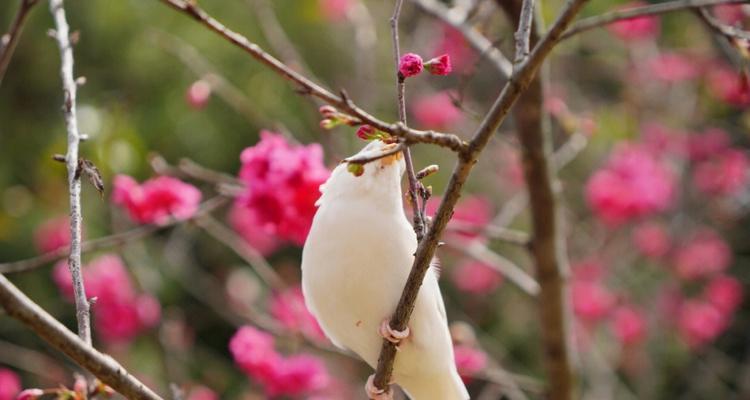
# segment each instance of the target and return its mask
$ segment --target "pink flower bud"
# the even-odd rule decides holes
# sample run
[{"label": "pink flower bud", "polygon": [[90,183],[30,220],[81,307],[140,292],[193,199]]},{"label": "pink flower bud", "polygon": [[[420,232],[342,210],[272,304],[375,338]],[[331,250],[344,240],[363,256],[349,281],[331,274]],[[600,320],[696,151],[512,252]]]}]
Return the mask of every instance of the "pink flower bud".
[{"label": "pink flower bud", "polygon": [[198,80],[191,85],[188,89],[186,93],[186,100],[189,106],[194,109],[199,110],[204,108],[208,102],[210,98],[211,94],[211,87],[209,83],[203,80]]},{"label": "pink flower bud", "polygon": [[336,108],[330,105],[324,105],[319,108],[319,110],[320,114],[326,117],[330,117],[338,112]]},{"label": "pink flower bud", "polygon": [[449,74],[452,70],[452,67],[450,57],[448,54],[443,54],[428,61],[423,65],[431,74],[444,76]]},{"label": "pink flower bud", "polygon": [[369,125],[363,125],[358,128],[358,129],[356,133],[359,138],[363,140],[371,140],[377,137],[375,135],[377,131],[375,128]]},{"label": "pink flower bud", "polygon": [[15,400],[34,400],[43,395],[44,395],[44,391],[40,389],[36,388],[32,388],[34,389],[28,389],[24,390],[20,393],[18,395]]},{"label": "pink flower bud", "polygon": [[419,55],[412,53],[407,53],[402,56],[399,63],[399,73],[404,77],[409,77],[414,76],[422,72],[424,67],[422,59]]},{"label": "pink flower bud", "polygon": [[339,125],[340,125],[341,121],[342,120],[334,119],[329,119],[327,118],[320,121],[320,127],[325,130],[330,130]]}]

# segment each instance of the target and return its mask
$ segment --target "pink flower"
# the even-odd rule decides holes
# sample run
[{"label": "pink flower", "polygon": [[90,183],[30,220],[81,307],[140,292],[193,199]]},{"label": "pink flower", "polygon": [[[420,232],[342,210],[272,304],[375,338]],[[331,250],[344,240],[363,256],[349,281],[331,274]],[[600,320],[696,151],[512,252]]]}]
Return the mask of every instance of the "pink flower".
[{"label": "pink flower", "polygon": [[655,222],[645,222],[634,228],[632,235],[633,242],[640,253],[649,258],[658,259],[666,255],[671,246],[671,238],[666,228],[661,223]]},{"label": "pink flower", "polygon": [[219,400],[218,394],[209,388],[201,385],[202,386],[197,386],[191,389],[189,395],[187,396],[187,400]]},{"label": "pink flower", "polygon": [[112,200],[114,204],[125,207],[131,219],[138,223],[145,224],[166,224],[171,217],[181,220],[189,219],[197,212],[202,193],[193,186],[171,177],[163,176],[152,178],[139,185],[133,178],[123,175],[119,175],[114,178]]},{"label": "pink flower", "polygon": [[645,319],[640,311],[631,306],[620,306],[614,313],[612,323],[612,328],[615,335],[620,341],[623,346],[629,346],[642,342],[645,337],[646,331],[646,323]]},{"label": "pink flower", "polygon": [[44,391],[41,389],[35,388],[31,388],[33,389],[26,389],[19,393],[15,400],[34,400],[44,395]]},{"label": "pink flower", "polygon": [[678,330],[680,335],[687,343],[692,348],[698,348],[707,343],[712,341],[725,330],[727,324],[727,320],[718,309],[709,303],[693,300],[689,300],[682,305],[679,316],[678,325]]},{"label": "pink flower", "polygon": [[262,225],[259,220],[257,214],[246,207],[239,202],[235,202],[228,216],[230,224],[233,228],[247,243],[250,246],[259,252],[262,256],[267,256],[271,254],[279,248],[281,244],[278,238],[268,231]]},{"label": "pink flower", "polygon": [[281,362],[273,380],[269,381],[266,386],[266,392],[271,396],[278,396],[282,395],[291,396],[297,396],[323,389],[328,385],[331,380],[322,362],[316,358],[310,355],[303,354],[286,358]]},{"label": "pink flower", "polygon": [[357,129],[356,134],[360,139],[365,140],[372,140],[377,138],[376,133],[376,129],[370,125],[365,124],[363,125],[362,125]]},{"label": "pink flower", "polygon": [[452,276],[454,282],[457,288],[468,293],[479,294],[486,294],[491,292],[497,288],[504,280],[502,274],[483,263],[471,260],[466,260],[453,271]]},{"label": "pink flower", "polygon": [[415,118],[420,125],[426,128],[439,129],[446,129],[451,127],[463,119],[463,114],[461,110],[455,106],[453,100],[448,92],[440,92],[440,93],[416,99],[412,104],[412,112]]},{"label": "pink flower", "polygon": [[434,75],[439,75],[444,76],[449,74],[452,70],[451,60],[449,54],[443,54],[439,56],[429,60],[424,63],[424,68],[428,70],[428,72]]},{"label": "pink flower", "polygon": [[487,355],[481,350],[471,346],[463,345],[456,345],[454,348],[454,355],[455,361],[459,374],[465,382],[468,382],[472,376],[481,371],[487,366]]},{"label": "pink flower", "polygon": [[[630,19],[624,20],[613,23],[608,26],[609,31],[619,38],[624,41],[639,41],[654,38],[659,32],[660,25],[658,19],[654,17],[637,17]],[[619,9],[628,9],[646,5],[640,1],[633,2]]]},{"label": "pink flower", "polygon": [[[454,234],[466,239],[480,239],[481,230],[489,223],[492,217],[492,204],[487,198],[480,196],[470,196],[463,197],[454,208],[454,213],[448,225],[449,229],[449,234]],[[426,207],[426,215],[434,215],[439,205],[441,199],[436,196],[428,200]]]},{"label": "pink flower", "polygon": [[50,252],[69,245],[70,241],[70,232],[69,217],[58,217],[44,222],[34,233],[34,242],[39,252]]},{"label": "pink flower", "polygon": [[21,381],[17,374],[9,369],[4,368],[0,368],[0,400],[13,400],[17,394],[21,391]]},{"label": "pink flower", "polygon": [[352,0],[319,0],[319,8],[324,18],[332,22],[338,22],[344,20],[346,17],[353,4]]},{"label": "pink flower", "polygon": [[675,177],[671,170],[653,154],[641,146],[631,144],[616,148],[605,167],[594,173],[589,180],[586,187],[586,197],[589,205],[600,220],[609,226],[616,226],[634,219],[644,217],[668,209],[672,204],[675,193]]},{"label": "pink flower", "polygon": [[688,136],[687,141],[687,149],[690,160],[694,162],[704,161],[721,153],[730,147],[730,139],[726,132],[717,128],[710,128],[701,133]]},{"label": "pink flower", "polygon": [[212,89],[210,84],[206,81],[202,80],[197,80],[186,90],[185,99],[190,107],[196,110],[200,110],[205,107],[210,99]]},{"label": "pink flower", "polygon": [[692,79],[698,76],[701,72],[699,66],[692,60],[687,57],[677,53],[663,53],[647,61],[646,67],[651,77],[670,83]]},{"label": "pink flower", "polygon": [[745,187],[747,182],[747,172],[750,167],[750,162],[747,157],[742,151],[734,149],[727,149],[722,152],[711,159],[697,164],[693,172],[693,181],[697,189],[708,195],[727,196],[735,195]]},{"label": "pink flower", "polygon": [[718,64],[708,69],[708,87],[710,92],[718,99],[734,106],[743,107],[750,105],[750,86],[746,77],[731,68],[721,64]]},{"label": "pink flower", "polygon": [[280,324],[290,331],[301,333],[309,338],[321,341],[325,340],[325,336],[316,319],[309,311],[306,306],[301,287],[297,287],[289,288],[275,294],[272,299],[269,307],[270,313]]},{"label": "pink flower", "polygon": [[306,146],[290,144],[282,135],[266,131],[261,131],[261,141],[254,146],[246,148],[240,155],[242,165],[238,177],[247,185],[247,191],[239,197],[239,202],[250,210],[264,231],[299,245],[303,244],[309,231],[316,210],[315,203],[320,196],[319,186],[328,178],[330,172],[323,164],[322,148],[317,143]]},{"label": "pink flower", "polygon": [[412,53],[405,53],[401,58],[399,62],[399,73],[404,77],[409,77],[417,75],[422,72],[423,68],[423,63],[422,59],[419,55]]},{"label": "pink flower", "polygon": [[573,309],[576,315],[587,322],[595,322],[601,320],[611,312],[616,300],[615,296],[600,282],[594,281],[574,280],[571,286],[571,290]]},{"label": "pink flower", "polygon": [[467,72],[474,67],[476,53],[466,41],[463,35],[458,30],[446,24],[443,27],[442,35],[431,54],[437,55],[446,54],[450,56],[454,69],[460,72]]},{"label": "pink flower", "polygon": [[270,335],[266,333],[249,326],[244,326],[237,331],[230,341],[229,348],[236,364],[248,375],[262,382],[265,382],[274,378],[279,365],[282,361],[282,357],[276,351],[274,347],[274,338]]},{"label": "pink flower", "polygon": [[745,13],[741,4],[725,4],[723,5],[714,6],[712,10],[715,17],[726,24],[731,25],[735,25],[742,21],[746,17]]},{"label": "pink flower", "polygon": [[719,275],[711,280],[706,287],[703,293],[703,297],[711,304],[723,313],[728,314],[733,313],[742,302],[743,294],[742,284],[736,279],[726,275]]},{"label": "pink flower", "polygon": [[707,277],[716,274],[725,270],[732,261],[732,254],[730,248],[716,232],[708,229],[704,229],[695,233],[684,243],[677,250],[673,261],[676,274],[682,279],[691,280]]}]

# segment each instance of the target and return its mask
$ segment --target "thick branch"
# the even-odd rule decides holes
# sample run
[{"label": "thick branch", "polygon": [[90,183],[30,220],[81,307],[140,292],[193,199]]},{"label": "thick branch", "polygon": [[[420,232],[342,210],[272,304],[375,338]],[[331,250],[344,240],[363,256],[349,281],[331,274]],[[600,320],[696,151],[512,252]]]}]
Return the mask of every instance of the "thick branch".
[{"label": "thick branch", "polygon": [[37,2],[38,4],[38,0],[21,0],[21,3],[15,16],[7,33],[0,37],[0,85],[2,81],[15,49],[21,34],[22,30],[30,11]]},{"label": "thick branch", "polygon": [[[481,152],[497,129],[505,119],[510,109],[532,80],[543,61],[560,39],[562,34],[586,2],[586,0],[569,0],[549,31],[536,46],[525,62],[519,66],[501,92],[490,110],[475,133],[466,152],[461,154],[452,174],[444,196],[436,213],[431,227],[419,245],[415,257],[414,263],[396,310],[390,322],[391,327],[398,330],[405,329],[412,313],[418,292],[435,251],[440,237],[448,222],[466,181]],[[397,348],[390,342],[386,340],[382,345],[374,382],[377,387],[385,388],[391,377]]]},{"label": "thick branch", "polygon": [[68,177],[70,204],[70,222],[71,240],[68,264],[72,276],[79,336],[87,343],[91,344],[90,313],[90,305],[86,296],[81,269],[81,227],[82,223],[81,202],[81,183],[78,168],[80,136],[77,125],[76,106],[76,98],[77,86],[73,73],[73,53],[69,35],[69,28],[66,18],[62,0],[50,0],[50,9],[55,22],[54,36],[58,44],[61,58],[61,75],[63,86],[64,101],[63,109],[67,131],[67,153],[65,159]]},{"label": "thick branch", "polygon": [[357,106],[345,95],[337,96],[286,65],[266,52],[259,46],[238,33],[229,29],[213,18],[193,2],[187,2],[183,0],[160,0],[174,9],[185,13],[206,27],[240,48],[281,76],[299,85],[301,93],[314,96],[356,117],[377,129],[405,139],[415,143],[430,143],[445,147],[457,152],[463,151],[466,143],[456,135],[430,131],[421,131],[409,128],[402,123],[390,124],[376,118]]},{"label": "thick branch", "polygon": [[17,288],[4,276],[0,274],[0,304],[10,316],[18,320],[31,329],[49,344],[65,354],[79,365],[85,368],[95,376],[118,392],[130,399],[161,400],[161,398],[125,370],[119,363],[109,356],[99,352],[88,343],[79,338],[30,299]]}]

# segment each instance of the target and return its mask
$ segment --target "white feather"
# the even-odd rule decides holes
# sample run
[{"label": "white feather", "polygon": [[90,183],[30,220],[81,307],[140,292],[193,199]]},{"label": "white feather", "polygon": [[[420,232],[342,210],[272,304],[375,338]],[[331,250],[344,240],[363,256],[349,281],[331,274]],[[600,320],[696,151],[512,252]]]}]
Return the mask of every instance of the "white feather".
[{"label": "white feather", "polygon": [[[401,156],[365,164],[364,175],[356,177],[347,171],[345,164],[339,165],[321,188],[322,193],[312,227],[303,251],[302,264],[302,284],[307,305],[327,335],[336,345],[353,351],[372,367],[376,366],[382,341],[378,331],[379,324],[394,312],[412,265],[417,244],[414,232],[403,210],[401,180],[405,168]],[[470,398],[456,370],[443,301],[435,273],[429,271],[420,290],[409,325],[412,334],[400,347],[394,366],[394,380],[415,400],[462,400]],[[377,150],[385,145],[376,140],[361,151]]]}]

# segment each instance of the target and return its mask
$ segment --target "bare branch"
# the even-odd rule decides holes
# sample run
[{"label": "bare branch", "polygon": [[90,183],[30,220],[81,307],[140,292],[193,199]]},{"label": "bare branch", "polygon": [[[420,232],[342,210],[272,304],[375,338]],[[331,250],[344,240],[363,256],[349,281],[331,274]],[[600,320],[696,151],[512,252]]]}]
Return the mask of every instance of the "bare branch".
[{"label": "bare branch", "polygon": [[529,52],[531,31],[534,14],[534,0],[523,0],[519,18],[517,24],[518,28],[514,36],[516,43],[516,49],[514,65],[518,65],[524,62],[528,56]]},{"label": "bare branch", "polygon": [[701,19],[712,29],[729,40],[729,41],[733,43],[737,40],[746,41],[750,41],[750,32],[725,24],[724,24],[713,16],[706,8],[698,8],[696,11]]},{"label": "bare branch", "polygon": [[0,274],[0,304],[10,316],[18,320],[32,330],[49,344],[69,357],[79,365],[85,368],[95,376],[118,392],[130,399],[161,400],[163,399],[130,374],[119,363],[109,356],[98,351],[74,334],[58,321],[36,304],[11,283],[6,277]]},{"label": "bare branch", "polygon": [[381,149],[370,151],[346,158],[341,161],[354,164],[365,164],[384,158],[391,156],[407,149],[404,142],[399,142],[399,143],[384,147]]},{"label": "bare branch", "polygon": [[28,15],[34,5],[38,3],[38,0],[21,0],[21,3],[15,16],[7,33],[0,37],[0,85],[2,81],[18,42]]},{"label": "bare branch", "polygon": [[706,7],[725,4],[731,4],[748,3],[748,0],[676,0],[673,1],[631,8],[624,10],[615,11],[596,16],[586,18],[582,19],[571,26],[564,34],[561,39],[564,40],[583,32],[608,25],[619,21],[631,19],[639,17],[657,15],[671,12],[689,10],[698,7]]}]

